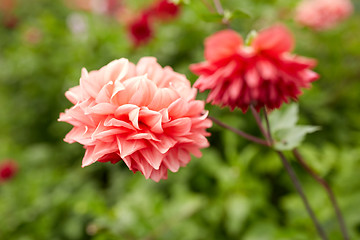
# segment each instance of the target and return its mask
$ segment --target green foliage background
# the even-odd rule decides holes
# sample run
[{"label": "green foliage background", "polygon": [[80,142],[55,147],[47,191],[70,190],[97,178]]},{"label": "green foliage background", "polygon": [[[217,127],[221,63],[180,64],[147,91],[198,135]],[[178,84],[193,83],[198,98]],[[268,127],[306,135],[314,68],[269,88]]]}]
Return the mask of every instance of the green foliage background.
[{"label": "green foliage background", "polygon": [[[201,159],[194,159],[177,173],[169,173],[169,179],[158,183],[147,180],[140,174],[134,174],[123,164],[97,164],[81,169],[81,161],[84,151],[79,144],[65,144],[62,139],[72,126],[57,122],[58,114],[72,105],[63,96],[68,87],[77,86],[81,67],[94,70],[117,58],[125,57],[136,63],[141,56],[154,55],[163,66],[170,65],[177,71],[186,74],[193,83],[196,78],[188,69],[189,64],[203,60],[203,39],[223,27],[216,15],[210,13],[201,1],[193,0],[182,6],[181,15],[176,20],[158,24],[154,38],[148,45],[135,49],[129,40],[126,27],[108,17],[79,11],[77,13],[84,17],[88,26],[88,34],[79,36],[72,34],[67,25],[67,18],[74,11],[65,7],[61,1],[31,0],[20,0],[16,12],[20,22],[15,29],[0,28],[0,159],[12,158],[19,163],[19,171],[15,178],[0,186],[0,239],[36,240],[47,239],[94,239],[98,240],[127,239],[185,239],[303,240],[318,239],[316,232],[278,157],[271,151],[248,142],[216,126],[211,129],[211,147],[203,151],[204,155]],[[356,9],[352,17],[331,31],[317,32],[298,26],[292,19],[292,14],[298,1],[278,0],[223,0],[224,8],[233,11],[238,9],[249,14],[236,14],[230,25],[244,36],[252,29],[258,30],[281,21],[292,30],[297,41],[295,53],[318,59],[317,71],[322,76],[300,99],[300,123],[321,126],[322,130],[311,135],[300,149],[311,166],[330,183],[337,196],[352,239],[360,239],[360,112],[360,13],[360,1],[353,1]],[[331,240],[342,239],[335,216],[325,192],[296,162],[292,161],[313,207]],[[211,114],[229,124],[260,136],[251,115],[207,105]],[[27,42],[26,35],[35,28],[42,36],[38,43]],[[130,1],[126,3],[139,10],[152,1]],[[205,99],[207,94],[201,93],[198,99]]]}]

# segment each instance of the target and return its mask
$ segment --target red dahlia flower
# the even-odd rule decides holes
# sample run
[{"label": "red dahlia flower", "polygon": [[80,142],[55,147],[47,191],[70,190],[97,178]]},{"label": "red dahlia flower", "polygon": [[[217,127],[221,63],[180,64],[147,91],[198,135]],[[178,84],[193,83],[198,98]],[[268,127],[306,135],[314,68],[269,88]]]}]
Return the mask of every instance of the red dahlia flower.
[{"label": "red dahlia flower", "polygon": [[18,168],[18,167],[15,161],[9,160],[7,160],[0,163],[0,183],[3,182],[7,181],[14,177],[17,172]]},{"label": "red dahlia flower", "polygon": [[153,11],[152,9],[152,15],[153,13],[154,17],[165,19],[173,18],[177,16],[180,10],[179,6],[175,4],[168,0],[160,0],[154,7]]},{"label": "red dahlia flower", "polygon": [[214,34],[205,40],[205,56],[206,62],[191,65],[190,68],[194,73],[200,76],[194,85],[199,91],[210,90],[207,101],[222,106],[229,106],[232,110],[237,107],[241,108],[243,112],[246,112],[251,103],[258,110],[265,106],[269,109],[279,108],[283,102],[288,103],[290,99],[296,100],[302,93],[301,88],[309,88],[312,81],[318,80],[318,74],[310,70],[316,65],[316,61],[311,59],[297,56],[289,53],[293,46],[294,42],[292,36],[284,26],[278,25],[262,31],[255,37],[249,46],[244,45],[242,37],[232,30],[224,30]]},{"label": "red dahlia flower", "polygon": [[167,170],[177,172],[180,166],[185,166],[190,160],[190,153],[198,157],[202,156],[199,149],[209,146],[206,136],[210,135],[205,130],[211,126],[211,121],[207,119],[207,115],[203,114],[204,108],[204,102],[195,100],[196,89],[190,87],[190,83],[185,76],[175,72],[169,67],[162,68],[157,62],[155,58],[147,57],[141,59],[136,66],[126,59],[122,59],[114,61],[97,71],[87,72],[84,68],[80,80],[80,85],[70,89],[64,95],[75,105],[60,115],[60,121],[68,122],[75,127],[67,134],[64,140],[69,143],[78,142],[83,145],[86,150],[82,165],[84,167],[96,162],[107,162],[116,163],[123,160],[132,172],[140,171],[146,178],[150,178],[156,181],[167,178]]},{"label": "red dahlia flower", "polygon": [[152,26],[151,27],[149,16],[146,14],[144,14],[130,24],[129,29],[130,36],[134,44],[137,46],[144,44],[150,41],[153,35],[153,31]]}]

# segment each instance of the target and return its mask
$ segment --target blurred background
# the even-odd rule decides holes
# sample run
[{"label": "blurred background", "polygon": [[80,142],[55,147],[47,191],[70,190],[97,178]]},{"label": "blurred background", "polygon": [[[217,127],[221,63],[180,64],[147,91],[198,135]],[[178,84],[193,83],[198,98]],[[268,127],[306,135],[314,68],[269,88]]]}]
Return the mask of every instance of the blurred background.
[{"label": "blurred background", "polygon": [[[127,240],[136,239],[158,240],[185,239],[303,240],[318,239],[315,229],[276,154],[268,149],[253,144],[215,126],[211,129],[210,148],[204,150],[202,159],[194,159],[177,173],[169,173],[169,178],[158,183],[145,179],[140,173],[134,174],[123,164],[95,164],[83,169],[80,163],[85,151],[80,144],[68,144],[61,141],[72,126],[57,121],[60,112],[71,106],[63,94],[67,89],[78,84],[82,66],[93,71],[113,60],[124,57],[136,63],[142,56],[156,56],[162,66],[170,65],[177,71],[186,75],[193,83],[197,78],[188,69],[189,64],[203,61],[203,39],[224,27],[218,14],[209,12],[214,9],[212,1],[188,0],[177,6],[165,1],[137,0],[0,0],[0,239],[18,240],[65,239]],[[290,28],[296,39],[295,53],[318,59],[316,70],[322,76],[300,99],[300,123],[321,126],[322,130],[311,135],[299,149],[313,168],[329,182],[336,194],[352,239],[360,239],[360,56],[360,0],[353,0],[354,10],[352,16],[330,29],[320,31],[299,25],[294,19],[294,13],[299,1],[277,0],[222,0],[223,5],[231,17],[231,27],[244,36],[253,29],[259,30],[281,21]],[[342,239],[333,209],[324,190],[289,155],[312,205],[323,226],[333,240]],[[235,127],[260,136],[251,115],[207,105],[210,114]],[[197,98],[206,100],[206,94],[202,93]]]}]

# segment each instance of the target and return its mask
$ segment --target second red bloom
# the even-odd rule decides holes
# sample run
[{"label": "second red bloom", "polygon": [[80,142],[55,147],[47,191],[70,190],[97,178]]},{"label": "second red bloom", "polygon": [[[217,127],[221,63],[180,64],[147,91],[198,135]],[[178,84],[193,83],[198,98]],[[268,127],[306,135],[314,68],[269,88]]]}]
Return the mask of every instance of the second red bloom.
[{"label": "second red bloom", "polygon": [[245,113],[251,104],[258,110],[264,107],[271,109],[279,108],[284,102],[288,103],[290,99],[296,100],[302,93],[301,88],[310,88],[312,82],[318,79],[319,75],[311,70],[316,64],[315,60],[289,54],[294,44],[292,36],[284,26],[279,25],[259,32],[249,46],[244,45],[242,37],[232,30],[225,30],[218,32],[206,39],[205,44],[205,62],[191,65],[191,70],[196,74],[200,76],[194,86],[201,91],[210,90],[207,101],[217,105],[225,106],[229,106],[232,110],[238,106]]}]

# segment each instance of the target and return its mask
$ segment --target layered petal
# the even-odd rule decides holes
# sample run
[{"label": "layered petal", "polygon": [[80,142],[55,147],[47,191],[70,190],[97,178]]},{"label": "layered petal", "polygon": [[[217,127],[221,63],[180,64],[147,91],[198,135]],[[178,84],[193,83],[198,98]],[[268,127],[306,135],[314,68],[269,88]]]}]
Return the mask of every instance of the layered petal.
[{"label": "layered petal", "polygon": [[294,42],[292,35],[283,25],[276,25],[276,26],[260,31],[248,46],[241,45],[240,40],[234,40],[234,44],[228,42],[225,37],[220,36],[227,36],[228,39],[235,38],[236,33],[228,30],[217,33],[205,40],[205,56],[206,62],[191,65],[190,69],[200,77],[193,85],[201,91],[210,90],[207,101],[222,106],[228,106],[232,110],[239,107],[245,113],[251,104],[259,111],[263,106],[270,109],[279,108],[284,102],[286,103],[292,100],[297,100],[302,93],[301,89],[311,87],[310,83],[318,79],[319,75],[311,70],[316,64],[315,60],[290,54],[290,50],[293,48]]},{"label": "layered petal", "polygon": [[132,172],[140,171],[146,178],[150,178],[156,181],[167,178],[167,170],[175,172],[190,161],[190,152],[197,156],[201,155],[200,149],[208,146],[206,129],[211,126],[211,121],[204,116],[204,102],[195,100],[196,92],[184,75],[176,73],[169,67],[162,68],[157,62],[155,58],[147,57],[141,59],[136,66],[126,59],[115,60],[99,70],[88,72],[83,68],[80,85],[68,90],[65,96],[75,105],[61,114],[59,120],[72,124],[73,128],[66,136],[64,140],[69,143],[79,142],[86,149],[82,164],[83,168],[96,162],[108,162],[115,163],[123,161]]}]

